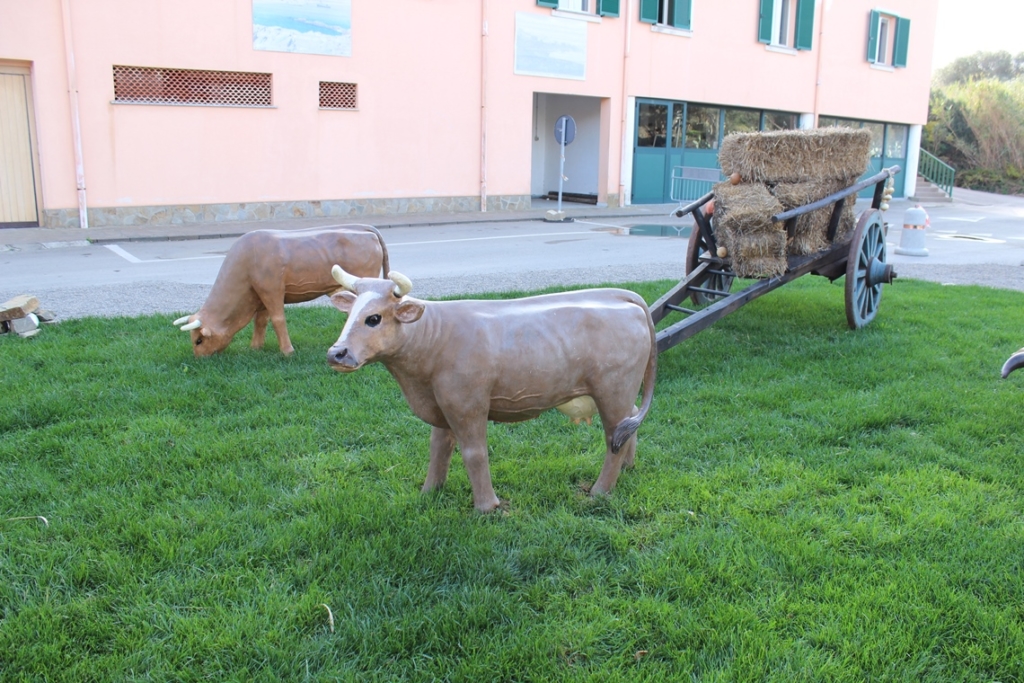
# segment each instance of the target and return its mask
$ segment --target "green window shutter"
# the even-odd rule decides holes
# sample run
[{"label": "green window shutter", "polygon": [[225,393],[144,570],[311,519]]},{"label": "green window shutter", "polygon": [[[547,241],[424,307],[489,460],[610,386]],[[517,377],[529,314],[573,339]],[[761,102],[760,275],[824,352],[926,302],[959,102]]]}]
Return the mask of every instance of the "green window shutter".
[{"label": "green window shutter", "polygon": [[659,20],[659,0],[641,0],[640,5],[640,20],[643,22],[656,24]]},{"label": "green window shutter", "polygon": [[910,20],[903,18],[897,18],[894,46],[894,51],[893,66],[898,67],[906,67],[907,63],[909,30],[910,26]]},{"label": "green window shutter", "polygon": [[758,38],[759,42],[771,44],[772,40],[773,14],[773,0],[760,0],[760,12],[758,34]]},{"label": "green window shutter", "polygon": [[618,17],[620,9],[620,0],[599,0],[598,5],[598,15],[605,16]]},{"label": "green window shutter", "polygon": [[547,7],[558,8],[558,0],[537,0],[537,5]]},{"label": "green window shutter", "polygon": [[795,33],[795,48],[798,50],[808,50],[812,49],[813,41],[815,6],[815,0],[798,0]]},{"label": "green window shutter", "polygon": [[672,25],[677,28],[690,30],[691,26],[691,14],[692,0],[675,0],[674,17],[672,17]]},{"label": "green window shutter", "polygon": [[875,11],[871,11],[870,13],[867,49],[867,60],[872,63],[876,62],[877,50],[877,42],[880,17],[879,12]]}]

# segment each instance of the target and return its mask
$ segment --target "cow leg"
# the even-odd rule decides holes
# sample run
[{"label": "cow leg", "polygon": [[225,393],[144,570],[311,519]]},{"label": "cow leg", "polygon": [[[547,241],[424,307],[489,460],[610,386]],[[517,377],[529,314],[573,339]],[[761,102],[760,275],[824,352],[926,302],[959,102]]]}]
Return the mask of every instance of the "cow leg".
[{"label": "cow leg", "polygon": [[472,488],[475,508],[481,512],[489,512],[497,508],[500,502],[494,491],[490,474],[487,447],[487,425],[486,414],[475,420],[467,420],[465,424],[452,427],[459,445],[463,462],[468,474]]},{"label": "cow leg", "polygon": [[[598,479],[591,488],[591,495],[605,495],[610,493],[614,488],[624,463],[627,467],[632,467],[635,461],[636,433],[632,434],[627,441],[623,444],[618,453],[613,453],[611,447],[613,434],[616,426],[625,416],[622,412],[615,414],[623,416],[617,419],[613,417],[606,417],[605,411],[601,410],[602,421],[604,428],[606,440],[606,452],[603,466]],[[637,406],[632,406],[632,411],[628,414],[635,415],[638,411]]]},{"label": "cow leg", "polygon": [[269,318],[269,313],[264,307],[256,312],[254,319],[254,324],[253,335],[251,344],[251,348],[256,349],[261,349],[264,345],[267,325]]},{"label": "cow leg", "polygon": [[294,351],[287,329],[286,324],[283,304],[279,306],[275,306],[273,311],[269,311],[270,321],[278,339],[281,352],[286,355],[291,355]]},{"label": "cow leg", "polygon": [[430,460],[426,479],[421,490],[425,493],[439,487],[443,486],[448,475],[452,455],[456,442],[455,437],[451,430],[437,427],[433,427],[431,432],[430,445]]}]

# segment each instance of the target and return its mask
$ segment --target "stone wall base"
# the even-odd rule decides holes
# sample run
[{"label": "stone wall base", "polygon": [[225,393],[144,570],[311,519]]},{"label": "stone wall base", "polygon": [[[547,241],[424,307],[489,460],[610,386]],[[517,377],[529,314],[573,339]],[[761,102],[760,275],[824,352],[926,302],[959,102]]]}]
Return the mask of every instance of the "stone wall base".
[{"label": "stone wall base", "polygon": [[[332,200],[281,202],[255,202],[166,206],[97,207],[87,209],[90,227],[146,225],[173,225],[237,221],[277,220],[318,217],[356,218],[375,216],[390,216],[406,214],[480,212],[480,197],[448,197]],[[43,211],[42,226],[52,228],[79,228],[79,216],[77,208],[49,209]],[[487,211],[521,211],[531,209],[531,195],[500,195],[487,197]]]}]

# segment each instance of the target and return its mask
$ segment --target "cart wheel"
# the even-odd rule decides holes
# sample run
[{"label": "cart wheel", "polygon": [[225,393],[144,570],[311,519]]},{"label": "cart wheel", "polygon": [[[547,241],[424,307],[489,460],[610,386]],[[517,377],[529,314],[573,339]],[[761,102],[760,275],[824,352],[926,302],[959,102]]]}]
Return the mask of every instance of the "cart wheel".
[{"label": "cart wheel", "polygon": [[876,315],[880,301],[883,283],[891,283],[895,275],[892,271],[892,266],[886,263],[886,254],[885,231],[882,214],[877,210],[871,209],[862,213],[851,241],[846,271],[845,292],[846,315],[850,329],[860,329],[872,321]]},{"label": "cart wheel", "polygon": [[[700,256],[708,251],[707,244],[698,226],[694,224],[689,237],[686,258],[686,275],[692,272],[700,263]],[[709,275],[702,285],[705,288],[728,292],[734,280],[734,275],[713,274]],[[691,297],[695,304],[700,305],[710,304],[723,298],[725,296],[711,295],[700,292],[692,292]],[[715,270],[726,270],[720,266]]]}]

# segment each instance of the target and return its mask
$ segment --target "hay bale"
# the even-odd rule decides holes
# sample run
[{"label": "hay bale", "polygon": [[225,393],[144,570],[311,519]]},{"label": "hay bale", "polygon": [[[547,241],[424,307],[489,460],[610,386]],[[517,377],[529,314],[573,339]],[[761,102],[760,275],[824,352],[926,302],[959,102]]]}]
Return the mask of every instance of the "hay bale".
[{"label": "hay bale", "polygon": [[[787,252],[791,255],[808,255],[824,250],[830,245],[826,235],[834,206],[831,205],[798,217],[792,234],[787,237]],[[850,180],[829,180],[798,183],[780,183],[770,188],[770,192],[775,196],[787,211],[814,202],[852,185],[856,179]],[[834,242],[843,242],[842,238],[852,230],[854,222],[854,206],[856,199],[855,194],[845,201]]]},{"label": "hay bale", "polygon": [[725,182],[714,186],[715,206],[714,216],[717,241],[727,249],[734,270],[738,276],[759,278],[776,276],[785,272],[788,266],[786,255],[786,234],[783,224],[770,221],[770,217],[784,210],[781,204],[762,184],[745,184],[735,185]]},{"label": "hay bale", "polygon": [[724,175],[728,176],[738,172],[744,182],[777,183],[789,183],[856,178],[864,173],[868,165],[871,143],[871,132],[866,129],[834,128],[822,128],[809,130],[789,130],[754,133],[735,133],[726,137],[721,145],[719,160]]}]

